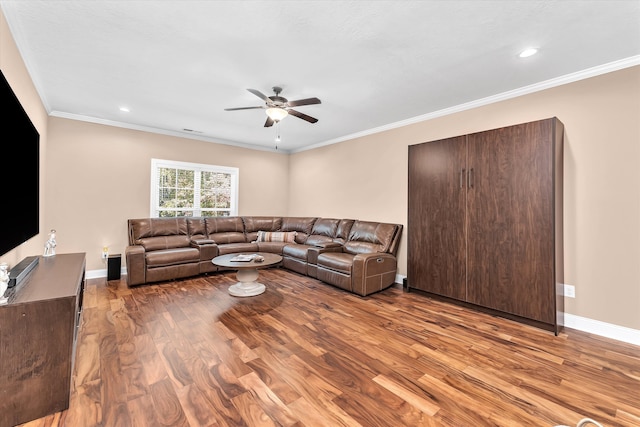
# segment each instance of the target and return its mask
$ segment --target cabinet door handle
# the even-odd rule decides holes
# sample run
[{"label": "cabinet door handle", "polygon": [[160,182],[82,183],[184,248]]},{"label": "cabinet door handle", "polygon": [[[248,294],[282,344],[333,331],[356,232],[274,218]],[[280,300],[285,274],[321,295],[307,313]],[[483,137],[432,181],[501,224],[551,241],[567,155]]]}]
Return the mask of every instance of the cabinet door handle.
[{"label": "cabinet door handle", "polygon": [[464,178],[465,170],[464,168],[460,170],[460,176],[459,174],[460,180],[460,189],[463,189],[464,187]]},{"label": "cabinet door handle", "polygon": [[467,176],[467,184],[469,189],[475,188],[474,187],[474,168],[471,168]]}]

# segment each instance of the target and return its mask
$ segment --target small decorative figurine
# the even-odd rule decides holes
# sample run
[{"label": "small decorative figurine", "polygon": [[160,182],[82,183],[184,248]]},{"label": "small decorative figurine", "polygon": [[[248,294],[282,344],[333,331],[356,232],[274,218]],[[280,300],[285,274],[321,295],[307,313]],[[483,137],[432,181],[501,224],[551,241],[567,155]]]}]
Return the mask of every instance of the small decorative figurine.
[{"label": "small decorative figurine", "polygon": [[8,298],[4,296],[5,293],[8,288],[8,284],[10,279],[8,269],[8,265],[5,263],[1,263],[0,266],[0,304],[7,304]]},{"label": "small decorative figurine", "polygon": [[56,244],[57,246],[56,237],[56,232],[53,228],[49,234],[49,238],[45,244],[44,257],[54,256],[56,253]]}]

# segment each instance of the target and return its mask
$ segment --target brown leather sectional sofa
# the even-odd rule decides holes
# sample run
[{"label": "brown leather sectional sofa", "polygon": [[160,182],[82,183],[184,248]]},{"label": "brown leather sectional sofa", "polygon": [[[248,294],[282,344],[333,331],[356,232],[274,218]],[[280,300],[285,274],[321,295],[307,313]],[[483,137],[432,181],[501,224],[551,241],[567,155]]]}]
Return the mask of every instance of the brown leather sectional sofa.
[{"label": "brown leather sectional sofa", "polygon": [[335,286],[362,296],[385,289],[394,283],[397,269],[397,253],[403,225],[348,219],[297,217],[236,216],[232,217],[194,217],[128,219],[129,245],[125,250],[128,286],[132,286],[193,276],[225,270],[214,265],[211,260],[218,255],[243,252],[265,252],[274,253],[284,256],[281,266],[292,271],[318,279]]}]

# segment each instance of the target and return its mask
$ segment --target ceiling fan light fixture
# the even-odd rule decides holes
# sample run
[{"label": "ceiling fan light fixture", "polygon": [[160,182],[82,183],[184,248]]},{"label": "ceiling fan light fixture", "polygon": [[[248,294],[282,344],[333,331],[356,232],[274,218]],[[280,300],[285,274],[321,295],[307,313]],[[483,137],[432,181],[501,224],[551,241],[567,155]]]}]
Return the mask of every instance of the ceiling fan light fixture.
[{"label": "ceiling fan light fixture", "polygon": [[271,107],[265,110],[268,117],[272,119],[274,122],[278,122],[287,116],[288,114],[287,110],[284,109],[279,107]]},{"label": "ceiling fan light fixture", "polygon": [[538,49],[534,47],[530,47],[532,48],[528,48],[520,52],[518,56],[521,58],[524,58],[529,57],[535,55],[538,51]]}]

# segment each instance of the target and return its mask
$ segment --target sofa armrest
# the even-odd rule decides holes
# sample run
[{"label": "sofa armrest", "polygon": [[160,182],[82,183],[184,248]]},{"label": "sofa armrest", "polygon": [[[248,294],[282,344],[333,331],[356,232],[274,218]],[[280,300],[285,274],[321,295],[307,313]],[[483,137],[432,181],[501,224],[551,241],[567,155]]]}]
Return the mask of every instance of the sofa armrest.
[{"label": "sofa armrest", "polygon": [[319,242],[314,244],[314,246],[319,248],[326,249],[338,248],[342,248],[342,244],[341,244],[337,242],[329,241],[331,242]]},{"label": "sofa armrest", "polygon": [[388,253],[375,252],[377,253],[370,253],[358,254],[353,258],[352,272],[351,276],[353,292],[362,296],[365,296],[384,289],[388,287],[394,283],[397,270],[397,261],[396,257]]},{"label": "sofa armrest", "polygon": [[200,261],[210,261],[219,254],[219,249],[217,245],[214,240],[208,239],[195,239],[191,241],[191,246],[199,249],[200,257]]},{"label": "sofa armrest", "polygon": [[338,243],[333,242],[329,242],[325,247],[318,246],[310,247],[307,253],[307,264],[317,264],[318,255],[325,252],[342,252],[342,246]]},{"label": "sofa armrest", "polygon": [[146,271],[145,248],[140,245],[133,245],[125,247],[125,254],[127,274],[127,284],[130,286],[144,284],[146,281]]},{"label": "sofa armrest", "polygon": [[191,239],[190,243],[191,243],[192,246],[198,246],[202,245],[215,244],[215,241],[211,239]]}]

